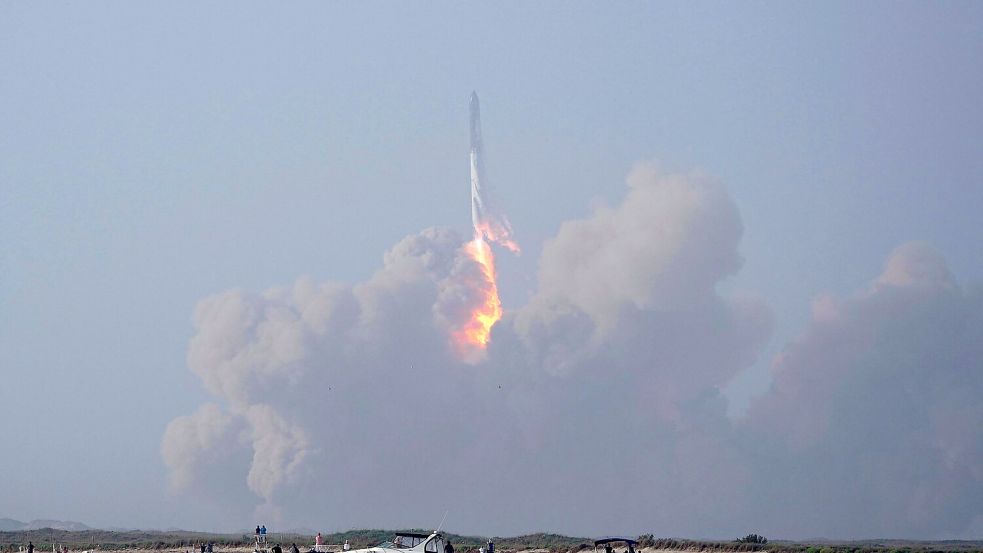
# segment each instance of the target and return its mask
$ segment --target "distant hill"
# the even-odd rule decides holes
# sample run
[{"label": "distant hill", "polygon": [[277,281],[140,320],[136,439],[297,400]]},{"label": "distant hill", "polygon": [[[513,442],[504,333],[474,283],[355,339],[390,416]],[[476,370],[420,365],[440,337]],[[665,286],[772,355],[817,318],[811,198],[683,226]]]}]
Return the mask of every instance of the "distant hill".
[{"label": "distant hill", "polygon": [[36,530],[46,528],[68,531],[80,531],[91,530],[92,528],[80,522],[43,519],[37,519],[26,523],[14,519],[6,518],[0,518],[0,531],[4,531],[8,532],[19,531]]},{"label": "distant hill", "polygon": [[82,523],[73,521],[66,521],[54,520],[41,519],[37,520],[33,520],[27,524],[25,529],[32,530],[46,528],[68,531],[80,531],[91,530],[92,528]]},{"label": "distant hill", "polygon": [[26,526],[26,523],[12,519],[8,518],[0,518],[0,531],[16,531],[20,530]]}]

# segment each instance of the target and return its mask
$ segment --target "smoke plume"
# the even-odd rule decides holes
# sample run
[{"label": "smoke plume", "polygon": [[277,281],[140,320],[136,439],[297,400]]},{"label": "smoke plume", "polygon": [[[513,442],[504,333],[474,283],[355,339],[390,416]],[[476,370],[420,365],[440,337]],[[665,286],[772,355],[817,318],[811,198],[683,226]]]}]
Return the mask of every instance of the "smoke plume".
[{"label": "smoke plume", "polygon": [[765,511],[772,527],[794,535],[935,537],[961,535],[983,511],[983,308],[983,293],[959,286],[940,255],[924,243],[908,243],[894,250],[881,275],[856,297],[844,300],[823,296],[815,302],[812,326],[774,361],[774,389],[751,408],[749,423],[764,451],[777,454],[768,460],[757,459],[763,497],[782,498]]},{"label": "smoke plume", "polygon": [[883,274],[855,298],[817,300],[812,326],[774,361],[775,385],[737,424],[729,420],[720,388],[755,361],[770,333],[771,315],[762,301],[720,294],[717,284],[739,270],[742,224],[736,206],[719,182],[699,174],[666,174],[650,163],[633,168],[623,202],[565,224],[542,250],[537,290],[529,302],[494,322],[481,358],[463,359],[453,340],[489,295],[486,269],[465,247],[473,239],[445,229],[429,229],[400,241],[384,256],[382,268],[365,282],[350,284],[301,278],[291,286],[259,292],[233,289],[202,300],[195,311],[188,363],[215,401],[189,416],[178,417],[166,429],[161,449],[176,493],[193,493],[220,473],[231,516],[246,516],[245,508],[276,514],[284,524],[330,529],[357,527],[433,527],[447,509],[450,529],[489,535],[549,530],[585,535],[629,532],[731,538],[757,529],[772,536],[958,535],[970,531],[983,512],[983,415],[978,398],[983,394],[983,305],[979,291],[959,286],[938,255],[923,245],[905,245],[892,255]]}]

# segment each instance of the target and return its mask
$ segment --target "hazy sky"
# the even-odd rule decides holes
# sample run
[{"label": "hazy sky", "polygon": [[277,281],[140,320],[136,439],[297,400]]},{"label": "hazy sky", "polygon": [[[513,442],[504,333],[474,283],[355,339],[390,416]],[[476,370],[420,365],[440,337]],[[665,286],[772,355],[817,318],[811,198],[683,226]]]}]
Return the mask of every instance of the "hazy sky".
[{"label": "hazy sky", "polygon": [[[505,534],[532,530],[730,537],[745,529],[777,536],[983,536],[983,388],[981,282],[983,278],[983,4],[977,3],[474,3],[6,3],[0,4],[0,406],[0,517],[73,519],[100,526],[248,529],[262,516],[279,524],[330,530],[355,526],[434,526],[447,508],[449,530]],[[468,96],[481,94],[487,170],[523,250],[520,258],[499,253],[502,300],[510,314],[495,331],[487,365],[462,368],[433,351],[443,323],[418,322],[443,303],[414,305],[458,282],[456,245],[469,234]],[[409,388],[431,376],[465,420],[456,427],[430,406],[402,427],[383,415],[357,415],[361,397],[389,415],[403,409],[386,400],[394,352],[406,352]],[[311,326],[287,354],[243,328],[278,319],[278,309]],[[600,437],[605,448],[652,462],[599,470],[607,458],[579,455]],[[365,449],[401,441],[400,433],[427,443],[405,464],[394,451]],[[383,493],[402,478],[415,481],[397,504],[373,510]],[[632,413],[630,426],[620,419],[573,408],[590,400]],[[843,496],[823,491],[853,478],[877,481]],[[491,396],[490,373],[516,388],[500,401]],[[353,342],[339,309],[371,329]],[[427,464],[441,444],[456,451],[449,466]],[[761,448],[732,447],[745,432],[766,437]],[[359,460],[357,470],[327,451],[342,444]],[[344,400],[325,395],[329,382],[343,383]],[[270,346],[260,361],[228,364]],[[784,484],[760,480],[771,471],[790,476]],[[825,461],[814,453],[838,448],[847,453]],[[566,479],[541,483],[559,464]],[[746,498],[771,508],[747,512]]]}]

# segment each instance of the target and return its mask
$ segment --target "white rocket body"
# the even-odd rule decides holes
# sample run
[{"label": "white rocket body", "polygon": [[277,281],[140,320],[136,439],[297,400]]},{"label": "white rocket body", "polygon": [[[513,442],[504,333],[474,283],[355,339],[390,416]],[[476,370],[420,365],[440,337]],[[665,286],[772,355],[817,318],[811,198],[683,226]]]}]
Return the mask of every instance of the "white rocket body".
[{"label": "white rocket body", "polygon": [[476,93],[472,92],[469,103],[470,121],[470,160],[472,221],[476,237],[484,239],[490,242],[494,242],[518,254],[519,248],[511,239],[512,232],[509,222],[504,216],[497,214],[488,197],[487,182],[484,169],[482,135],[481,131],[479,99]]},{"label": "white rocket body", "polygon": [[484,207],[481,196],[481,187],[483,178],[482,153],[482,144],[480,122],[480,110],[479,101],[476,93],[472,92],[469,103],[470,123],[470,167],[472,222],[477,233],[484,218]]}]

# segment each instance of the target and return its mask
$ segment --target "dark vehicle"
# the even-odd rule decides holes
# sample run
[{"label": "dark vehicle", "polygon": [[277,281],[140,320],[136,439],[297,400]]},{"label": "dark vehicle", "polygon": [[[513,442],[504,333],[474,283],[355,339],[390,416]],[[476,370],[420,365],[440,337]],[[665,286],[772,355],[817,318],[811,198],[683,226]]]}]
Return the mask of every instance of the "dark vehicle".
[{"label": "dark vehicle", "polygon": [[636,546],[638,542],[633,539],[625,537],[607,537],[594,540],[594,549],[595,553],[636,553]]}]

